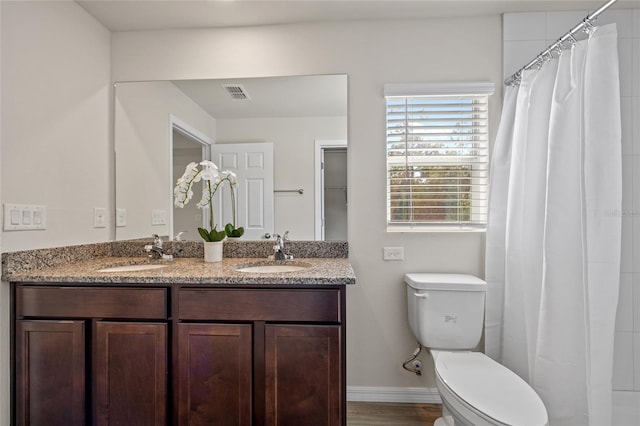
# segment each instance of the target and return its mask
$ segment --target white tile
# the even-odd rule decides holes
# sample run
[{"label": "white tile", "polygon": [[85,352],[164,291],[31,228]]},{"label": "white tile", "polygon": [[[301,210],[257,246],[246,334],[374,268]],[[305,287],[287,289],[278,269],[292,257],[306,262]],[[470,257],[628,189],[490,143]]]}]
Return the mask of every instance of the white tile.
[{"label": "white tile", "polygon": [[629,155],[633,154],[633,134],[632,97],[621,97],[621,125],[622,147],[622,155]]},{"label": "white tile", "polygon": [[544,40],[539,40],[535,41],[505,41],[503,47],[503,74],[505,79],[510,76],[532,60],[537,55],[547,47]]},{"label": "white tile", "polygon": [[640,9],[633,9],[632,17],[633,27],[633,37],[640,37]]},{"label": "white tile", "polygon": [[635,79],[633,74],[634,68],[634,55],[633,44],[634,40],[630,38],[618,39],[619,74],[620,80],[620,88],[621,96],[630,96],[633,94],[634,82]]},{"label": "white tile", "polygon": [[[633,306],[634,300],[633,296],[634,292],[634,274],[629,273],[622,273],[620,277],[620,285],[615,330],[617,332],[632,332],[634,325],[634,315]],[[640,277],[640,274],[635,274],[636,276]],[[640,284],[640,280],[639,279],[637,284]]]},{"label": "white tile", "polygon": [[640,425],[640,392],[635,392],[613,391],[613,407],[612,426],[635,426]]},{"label": "white tile", "polygon": [[[633,331],[639,334],[640,330],[640,274],[634,274],[633,287],[631,296],[633,301],[632,305],[633,323]],[[640,352],[637,352],[637,357],[640,357]],[[623,331],[622,329],[618,331]]]},{"label": "white tile", "polygon": [[[633,156],[629,155],[622,155],[622,216],[626,215],[632,210],[633,206]],[[631,233],[631,227],[627,230]],[[624,144],[623,149],[624,151]]]},{"label": "white tile", "polygon": [[571,29],[578,24],[588,15],[589,11],[586,10],[582,11],[560,12],[547,12],[547,21],[545,38],[554,40],[554,41],[558,39]]},{"label": "white tile", "polygon": [[616,332],[614,338],[614,354],[613,377],[613,390],[633,390],[634,382],[634,378],[632,373],[634,368],[633,361],[633,337],[634,333],[624,333]]},{"label": "white tile", "polygon": [[[632,135],[633,153],[639,155],[640,155],[640,120],[637,118],[640,117],[640,97],[635,97],[635,96],[631,98],[632,129],[631,127]],[[640,187],[636,187],[637,188],[640,192]]]},{"label": "white tile", "polygon": [[503,40],[514,41],[522,41],[541,40],[545,39],[546,29],[546,12],[529,12],[527,13],[508,13],[503,15]]},{"label": "white tile", "polygon": [[[638,210],[634,207],[632,216],[633,224],[633,271],[640,274],[640,215],[637,214]],[[636,197],[635,196],[634,203]]]},{"label": "white tile", "polygon": [[640,38],[632,38],[632,72],[633,76],[632,83],[632,95],[637,97],[640,96]]},{"label": "white tile", "polygon": [[[632,174],[632,181],[633,201],[634,217],[636,217],[635,213],[640,211],[640,155],[633,155],[632,165],[633,169]],[[627,176],[623,176],[624,178],[628,178],[628,174]],[[636,224],[634,221],[634,227]],[[640,268],[639,270],[636,272],[640,272]],[[637,242],[640,243],[640,241]]]},{"label": "white tile", "polygon": [[633,373],[634,379],[634,391],[640,391],[640,333],[633,333],[634,339],[634,375]]},{"label": "white tile", "polygon": [[622,220],[622,230],[621,253],[621,273],[629,272],[633,272],[634,268],[633,257],[633,218],[629,215],[623,215]]},{"label": "white tile", "polygon": [[633,36],[633,15],[631,9],[625,9],[615,10],[609,9],[601,14],[594,22],[594,25],[601,26],[612,23],[616,23],[618,36],[620,38],[629,38]]}]

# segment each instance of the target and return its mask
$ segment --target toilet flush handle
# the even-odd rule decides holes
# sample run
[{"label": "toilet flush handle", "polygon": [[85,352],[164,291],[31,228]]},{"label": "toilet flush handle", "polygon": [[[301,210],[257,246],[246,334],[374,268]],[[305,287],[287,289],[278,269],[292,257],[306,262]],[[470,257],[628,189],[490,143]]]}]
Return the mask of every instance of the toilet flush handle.
[{"label": "toilet flush handle", "polygon": [[426,293],[414,293],[414,297],[415,296],[419,298],[428,298],[429,296],[429,294],[425,292]]}]

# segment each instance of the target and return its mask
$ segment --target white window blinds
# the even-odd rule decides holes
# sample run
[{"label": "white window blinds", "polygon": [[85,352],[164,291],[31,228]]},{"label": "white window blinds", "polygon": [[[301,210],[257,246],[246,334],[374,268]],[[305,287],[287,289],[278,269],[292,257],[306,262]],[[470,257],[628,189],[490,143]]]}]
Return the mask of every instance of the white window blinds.
[{"label": "white window blinds", "polygon": [[[385,86],[387,126],[387,227],[409,228],[422,225],[472,227],[485,227],[487,219],[488,191],[488,100],[489,92],[476,83],[474,93],[469,94],[469,87],[458,88],[447,85],[429,85],[430,92],[437,95],[424,95],[424,85],[415,90],[418,95],[393,95],[389,86]],[[399,92],[407,92],[406,86]],[[491,83],[483,86],[493,88]]]}]

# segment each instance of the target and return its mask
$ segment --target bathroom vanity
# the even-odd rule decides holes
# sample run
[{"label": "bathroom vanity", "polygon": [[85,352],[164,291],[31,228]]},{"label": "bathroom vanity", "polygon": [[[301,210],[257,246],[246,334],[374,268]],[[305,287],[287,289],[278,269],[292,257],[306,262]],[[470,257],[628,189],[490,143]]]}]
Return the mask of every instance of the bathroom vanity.
[{"label": "bathroom vanity", "polygon": [[96,271],[124,261],[120,258],[103,258],[70,265],[9,275],[12,286],[14,424],[183,425],[346,425],[345,338],[345,285],[356,282],[347,259],[304,259],[305,269],[288,273],[243,273],[236,270],[256,259],[225,259],[221,264],[204,264],[200,258],[176,259],[162,269],[108,273]]}]

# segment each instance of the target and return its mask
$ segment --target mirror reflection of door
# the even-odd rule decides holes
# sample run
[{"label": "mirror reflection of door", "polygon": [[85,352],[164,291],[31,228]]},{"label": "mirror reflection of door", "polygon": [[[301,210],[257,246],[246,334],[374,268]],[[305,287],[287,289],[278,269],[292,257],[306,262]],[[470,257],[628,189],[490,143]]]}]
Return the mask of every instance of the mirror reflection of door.
[{"label": "mirror reflection of door", "polygon": [[[274,234],[274,162],[273,143],[263,143],[220,143],[212,146],[212,152],[213,160],[221,170],[229,170],[235,173],[237,177],[236,202],[236,227],[244,227],[245,231],[242,239],[255,240],[263,239],[266,233]],[[228,185],[224,185],[215,198],[216,218],[219,222],[219,229],[224,228],[225,224],[234,222]]]},{"label": "mirror reflection of door", "polygon": [[347,241],[347,208],[348,204],[347,193],[347,148],[327,148],[323,150],[323,164],[324,186],[323,188],[324,240],[329,241]]},{"label": "mirror reflection of door", "polygon": [[[188,133],[183,131],[176,126],[172,126],[172,158],[174,183],[184,172],[187,165],[192,162],[199,162],[210,157],[209,146]],[[173,207],[173,238],[181,232],[181,239],[187,241],[200,241],[201,239],[197,231],[197,227],[203,227],[204,222],[203,211],[196,206],[201,194],[201,189],[194,186],[194,196],[192,200],[182,208]]]},{"label": "mirror reflection of door", "polygon": [[338,241],[347,241],[347,211],[348,207],[347,190],[347,140],[315,140],[315,240]]}]

